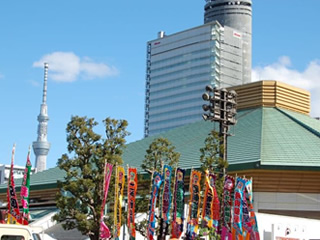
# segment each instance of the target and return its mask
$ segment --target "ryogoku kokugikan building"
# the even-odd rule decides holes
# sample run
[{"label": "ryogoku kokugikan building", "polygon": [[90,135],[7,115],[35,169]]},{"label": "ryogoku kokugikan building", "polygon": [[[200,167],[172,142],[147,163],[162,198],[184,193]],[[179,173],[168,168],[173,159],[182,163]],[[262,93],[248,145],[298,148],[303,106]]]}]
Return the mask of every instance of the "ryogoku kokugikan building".
[{"label": "ryogoku kokugikan building", "polygon": [[[228,138],[228,144],[227,148],[229,165],[228,173],[233,175],[253,177],[253,186],[255,210],[259,212],[296,216],[300,216],[319,219],[320,213],[320,121],[312,118],[308,115],[310,111],[310,96],[309,92],[275,81],[261,81],[234,87],[238,94],[238,105],[237,124],[231,132],[235,135]],[[204,145],[204,141],[210,131],[214,128],[219,129],[217,125],[201,120],[196,122],[189,124],[128,144],[123,155],[124,165],[129,164],[141,171],[140,167],[150,143],[156,138],[161,137],[167,138],[181,155],[178,167],[188,169],[200,167],[200,150]],[[57,180],[62,181],[65,173],[56,167],[32,175],[30,193],[31,207],[55,206],[55,195],[58,190],[57,185]],[[0,201],[5,202],[7,185],[0,185]],[[16,179],[17,191],[19,191],[20,181]]]},{"label": "ryogoku kokugikan building", "polygon": [[[213,128],[219,129],[215,124],[201,120],[203,102],[201,96],[207,83],[219,87],[232,87],[238,92],[238,105],[237,124],[232,130],[233,136],[228,138],[228,174],[253,177],[253,185],[255,209],[260,212],[319,218],[320,211],[320,121],[310,117],[310,92],[275,81],[265,81],[250,83],[251,65],[251,1],[208,0],[205,6],[205,24],[201,26],[166,36],[162,32],[157,39],[148,42],[145,127],[146,138],[127,145],[123,157],[124,163],[139,169],[150,143],[157,137],[166,137],[181,155],[179,167],[189,169],[199,167],[200,148],[204,147],[204,140]],[[65,173],[57,167],[31,175],[31,207],[55,206],[54,198],[57,191],[57,180],[63,180]],[[7,185],[0,185],[0,201],[6,202]],[[19,191],[20,180],[16,180],[17,190]]]}]

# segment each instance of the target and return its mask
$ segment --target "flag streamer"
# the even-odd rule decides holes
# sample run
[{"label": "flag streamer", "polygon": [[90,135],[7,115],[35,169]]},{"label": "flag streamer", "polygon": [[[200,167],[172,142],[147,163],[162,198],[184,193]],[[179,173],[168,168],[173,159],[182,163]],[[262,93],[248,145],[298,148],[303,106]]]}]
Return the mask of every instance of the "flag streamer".
[{"label": "flag streamer", "polygon": [[170,217],[171,199],[171,183],[172,167],[168,165],[164,165],[163,168],[163,174],[162,176],[164,184],[161,195],[160,216],[160,227],[158,237],[158,239],[165,239],[168,234],[168,230]]},{"label": "flag streamer", "polygon": [[108,163],[106,163],[105,166],[104,185],[104,195],[103,202],[101,210],[100,225],[100,238],[103,239],[109,239],[111,236],[110,231],[106,224],[104,222],[103,218],[104,214],[104,210],[108,193],[109,186],[110,182],[110,177],[111,179],[113,165]]},{"label": "flag streamer", "polygon": [[128,177],[127,175],[128,181],[128,192],[127,190],[128,198],[128,205],[127,220],[127,224],[129,232],[130,240],[134,240],[136,238],[135,221],[135,206],[137,187],[138,182],[137,175],[137,169],[135,168],[128,168]]},{"label": "flag streamer", "polygon": [[163,170],[163,178],[164,184],[162,192],[162,198],[161,211],[160,218],[163,218],[164,222],[168,224],[169,222],[170,213],[171,203],[171,189],[170,187],[171,181],[172,167],[167,165],[164,165]]},{"label": "flag streamer", "polygon": [[159,190],[160,187],[162,182],[162,177],[160,173],[156,172],[154,172],[153,177],[153,182],[151,194],[150,205],[149,218],[147,232],[147,239],[149,240],[153,240],[153,238],[155,231],[156,218],[155,215],[156,203]]},{"label": "flag streamer", "polygon": [[123,167],[119,166],[117,166],[116,168],[116,172],[115,191],[115,195],[114,214],[114,227],[115,225],[114,233],[114,237],[115,239],[119,239],[120,235],[121,226],[122,206],[123,192],[125,176],[125,171]]},{"label": "flag streamer", "polygon": [[234,199],[233,218],[233,228],[232,232],[233,236],[234,239],[238,239],[238,238],[243,236],[242,226],[243,206],[243,202],[245,186],[246,182],[244,179],[238,178],[237,179],[237,183],[234,192]]},{"label": "flag streamer", "polygon": [[189,210],[187,230],[186,237],[187,235],[187,239],[194,239],[198,231],[199,225],[198,227],[198,223],[200,212],[200,188],[201,172],[194,170],[193,169],[191,173],[190,184],[190,193]]},{"label": "flag streamer", "polygon": [[259,234],[257,221],[254,210],[253,206],[253,202],[252,185],[252,180],[247,180],[246,183],[245,187],[246,189],[246,199],[248,204],[248,208],[250,220],[251,228],[251,232],[248,233],[250,234],[247,234],[246,240],[259,240],[260,238]]},{"label": "flag streamer", "polygon": [[[242,217],[242,228],[243,236],[245,237],[252,233],[252,227],[250,219],[250,215],[247,201],[246,196],[243,196],[242,205],[242,210],[243,214]],[[247,195],[245,189],[244,195]]]},{"label": "flag streamer", "polygon": [[216,180],[216,175],[212,174],[207,171],[206,174],[206,180],[205,185],[206,183],[205,193],[203,202],[202,217],[202,226],[205,227],[210,228],[214,227],[218,232],[218,224],[220,217],[220,204],[219,199],[217,195],[215,184]]},{"label": "flag streamer", "polygon": [[172,230],[171,237],[179,239],[183,231],[184,215],[184,182],[185,170],[178,167],[176,171],[175,182],[174,196],[173,205],[174,209],[173,210]]},{"label": "flag streamer", "polygon": [[22,224],[24,225],[28,225],[29,219],[29,203],[30,183],[30,179],[31,167],[32,167],[30,159],[30,154],[31,150],[29,146],[26,165],[24,172],[24,176],[22,182],[20,194],[21,198],[22,210]]},{"label": "flag streamer", "polygon": [[22,222],[18,203],[15,189],[15,185],[13,173],[14,164],[15,146],[14,144],[12,151],[11,164],[11,165],[9,177],[7,193],[7,198],[8,206],[7,204],[8,212],[8,216],[7,223],[10,224],[21,224]]},{"label": "flag streamer", "polygon": [[223,193],[223,214],[222,221],[223,219],[222,228],[222,238],[220,239],[231,239],[231,227],[232,199],[232,193],[234,186],[234,178],[230,176],[226,176],[225,179]]}]

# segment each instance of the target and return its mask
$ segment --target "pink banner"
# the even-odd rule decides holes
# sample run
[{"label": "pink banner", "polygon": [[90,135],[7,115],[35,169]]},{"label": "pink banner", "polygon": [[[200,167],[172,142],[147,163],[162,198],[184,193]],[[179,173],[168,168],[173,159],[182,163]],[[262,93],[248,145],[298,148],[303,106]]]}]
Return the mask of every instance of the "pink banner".
[{"label": "pink banner", "polygon": [[106,163],[105,166],[104,186],[104,195],[103,202],[101,210],[100,229],[100,238],[103,239],[108,239],[111,237],[109,228],[106,225],[103,220],[104,212],[104,210],[106,202],[109,186],[111,176],[112,172],[113,165],[108,163]]}]

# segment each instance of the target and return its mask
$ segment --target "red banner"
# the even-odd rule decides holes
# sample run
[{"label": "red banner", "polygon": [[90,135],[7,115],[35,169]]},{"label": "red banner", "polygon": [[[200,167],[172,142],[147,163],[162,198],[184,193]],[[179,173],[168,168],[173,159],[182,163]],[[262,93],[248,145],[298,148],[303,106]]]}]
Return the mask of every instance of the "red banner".
[{"label": "red banner", "polygon": [[218,198],[215,186],[216,176],[213,174],[206,172],[206,186],[204,199],[203,204],[202,217],[203,225],[209,228],[215,227],[216,231],[218,231],[218,223],[220,216],[220,212],[219,214],[220,209],[220,205],[219,198]]},{"label": "red banner", "polygon": [[135,206],[137,187],[138,182],[137,175],[137,169],[135,168],[128,168],[128,173],[127,177],[128,185],[128,189],[127,194],[128,200],[127,207],[128,205],[127,220],[127,224],[130,237],[130,240],[131,240],[135,239],[136,235],[135,226]]},{"label": "red banner", "polygon": [[231,234],[232,228],[231,224],[231,220],[232,214],[231,216],[232,204],[232,192],[234,188],[235,184],[235,181],[233,177],[229,176],[225,176],[225,179],[223,191],[223,207],[222,226],[222,234],[221,239],[230,239],[232,238]]},{"label": "red banner", "polygon": [[14,163],[15,146],[14,144],[12,151],[11,166],[8,184],[7,195],[8,206],[7,204],[8,212],[8,218],[7,223],[10,224],[21,224],[22,222],[18,203],[15,188],[15,186],[13,173]]}]

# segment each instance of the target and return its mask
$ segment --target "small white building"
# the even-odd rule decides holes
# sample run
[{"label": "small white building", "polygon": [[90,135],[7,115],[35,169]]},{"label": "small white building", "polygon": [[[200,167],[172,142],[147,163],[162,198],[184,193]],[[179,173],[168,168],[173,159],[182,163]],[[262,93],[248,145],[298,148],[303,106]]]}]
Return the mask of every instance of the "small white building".
[{"label": "small white building", "polygon": [[[11,165],[8,165],[0,164],[0,184],[6,183],[8,181],[10,173]],[[14,178],[22,178],[24,173],[25,167],[23,166],[14,166],[13,172],[14,176]],[[35,169],[33,167],[31,170],[31,174],[35,173]]]}]

